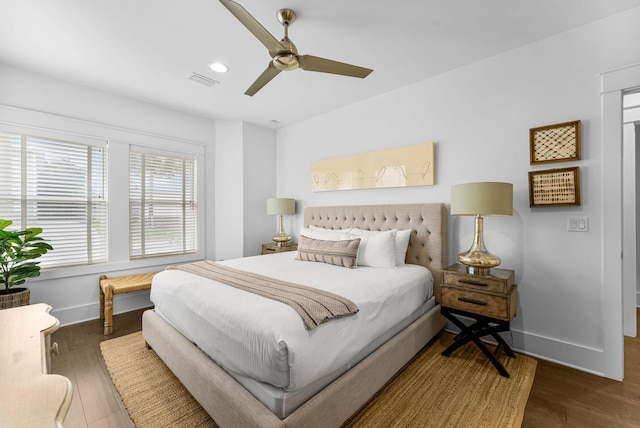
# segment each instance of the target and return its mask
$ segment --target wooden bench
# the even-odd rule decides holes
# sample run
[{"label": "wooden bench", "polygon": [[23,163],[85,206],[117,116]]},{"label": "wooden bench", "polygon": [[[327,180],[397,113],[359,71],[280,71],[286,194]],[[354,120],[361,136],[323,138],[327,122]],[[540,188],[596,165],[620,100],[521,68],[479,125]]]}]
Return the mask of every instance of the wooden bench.
[{"label": "wooden bench", "polygon": [[117,294],[125,293],[142,290],[150,289],[155,272],[143,273],[109,278],[105,275],[100,276],[99,289],[100,287],[100,320],[104,320],[104,335],[110,335],[113,331],[113,296]]}]

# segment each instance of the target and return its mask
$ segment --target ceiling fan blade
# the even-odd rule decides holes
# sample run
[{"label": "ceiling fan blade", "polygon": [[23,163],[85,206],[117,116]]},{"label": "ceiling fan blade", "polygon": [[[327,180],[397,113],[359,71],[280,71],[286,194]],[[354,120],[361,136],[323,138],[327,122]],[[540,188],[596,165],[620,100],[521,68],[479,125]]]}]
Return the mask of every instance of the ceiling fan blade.
[{"label": "ceiling fan blade", "polygon": [[272,62],[269,62],[269,66],[247,90],[244,95],[252,96],[260,90],[276,76],[282,71],[277,69],[276,69]]},{"label": "ceiling fan blade", "polygon": [[245,9],[239,4],[231,0],[221,0],[219,1],[268,49],[271,56],[275,56],[278,52],[285,51],[285,47],[270,33]]},{"label": "ceiling fan blade", "polygon": [[311,71],[328,73],[363,78],[367,77],[373,70],[336,61],[309,55],[299,55],[299,68],[307,71]]}]

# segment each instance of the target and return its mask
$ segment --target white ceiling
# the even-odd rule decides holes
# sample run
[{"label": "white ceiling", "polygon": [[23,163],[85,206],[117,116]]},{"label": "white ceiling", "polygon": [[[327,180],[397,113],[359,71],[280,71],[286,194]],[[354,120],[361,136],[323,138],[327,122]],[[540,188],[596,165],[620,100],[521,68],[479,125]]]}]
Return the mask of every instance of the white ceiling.
[{"label": "white ceiling", "polygon": [[[209,118],[239,119],[265,126],[278,127],[307,119],[552,35],[640,5],[640,0],[398,0],[237,0],[279,40],[284,31],[276,17],[276,10],[287,6],[299,15],[289,34],[301,54],[314,55],[375,69],[366,79],[361,79],[299,70],[281,73],[252,98],[243,93],[266,67],[270,59],[266,48],[216,0],[0,0],[0,62],[9,65]],[[218,85],[207,87],[186,79],[193,71],[219,81]],[[227,74],[216,74],[207,67],[213,61],[222,61],[231,68]]]}]

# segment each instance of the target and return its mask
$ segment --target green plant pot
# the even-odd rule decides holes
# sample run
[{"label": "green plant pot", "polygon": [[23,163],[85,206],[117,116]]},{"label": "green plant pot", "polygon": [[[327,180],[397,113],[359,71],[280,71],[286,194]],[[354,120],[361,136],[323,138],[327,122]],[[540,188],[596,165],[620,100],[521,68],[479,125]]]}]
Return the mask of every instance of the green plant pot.
[{"label": "green plant pot", "polygon": [[30,301],[30,289],[26,288],[13,288],[9,290],[9,294],[0,293],[0,309],[5,309],[28,305]]}]

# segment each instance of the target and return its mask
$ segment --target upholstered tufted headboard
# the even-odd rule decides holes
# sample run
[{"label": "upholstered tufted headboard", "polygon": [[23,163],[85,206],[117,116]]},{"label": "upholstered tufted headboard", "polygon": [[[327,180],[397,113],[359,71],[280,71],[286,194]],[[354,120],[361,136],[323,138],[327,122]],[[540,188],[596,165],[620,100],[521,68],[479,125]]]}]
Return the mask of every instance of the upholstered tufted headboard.
[{"label": "upholstered tufted headboard", "polygon": [[442,279],[442,271],[448,264],[448,216],[446,205],[441,203],[420,204],[342,206],[320,207],[307,207],[304,212],[304,227],[311,225],[333,229],[342,229],[352,227],[368,230],[413,229],[410,240],[406,258],[406,263],[418,264],[427,267],[432,273],[434,277],[434,293],[438,302],[440,301],[440,283]]}]

